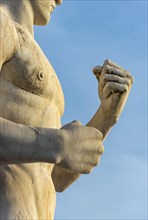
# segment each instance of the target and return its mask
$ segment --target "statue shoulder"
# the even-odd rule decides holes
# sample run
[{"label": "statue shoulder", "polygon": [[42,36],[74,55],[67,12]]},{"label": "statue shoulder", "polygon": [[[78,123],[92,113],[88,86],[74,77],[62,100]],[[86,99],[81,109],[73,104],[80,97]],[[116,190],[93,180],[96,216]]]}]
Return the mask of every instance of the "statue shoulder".
[{"label": "statue shoulder", "polygon": [[0,69],[2,65],[2,64],[7,61],[11,59],[16,53],[18,49],[19,44],[18,40],[18,36],[17,31],[15,27],[14,23],[6,13],[0,8],[0,42],[1,42],[0,47]]}]

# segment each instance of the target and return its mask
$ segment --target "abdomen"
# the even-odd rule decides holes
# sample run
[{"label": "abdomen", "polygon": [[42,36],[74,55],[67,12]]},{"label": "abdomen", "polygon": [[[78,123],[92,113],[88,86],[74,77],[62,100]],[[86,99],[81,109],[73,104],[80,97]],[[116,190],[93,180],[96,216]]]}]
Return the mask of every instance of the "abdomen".
[{"label": "abdomen", "polygon": [[51,172],[54,165],[42,163],[35,163],[33,164],[25,164],[13,165],[1,166],[0,173],[0,215],[1,219],[19,219],[23,220],[38,219],[53,219],[55,207],[55,191],[51,177]]}]

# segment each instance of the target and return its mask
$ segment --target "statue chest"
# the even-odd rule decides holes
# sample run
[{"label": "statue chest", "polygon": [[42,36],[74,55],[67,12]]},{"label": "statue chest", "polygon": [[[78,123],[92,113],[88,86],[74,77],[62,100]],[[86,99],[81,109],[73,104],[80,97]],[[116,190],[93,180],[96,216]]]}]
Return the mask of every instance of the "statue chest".
[{"label": "statue chest", "polygon": [[56,106],[57,105],[61,115],[64,110],[64,98],[62,89],[58,79],[53,68],[38,45],[35,41],[30,34],[23,30],[19,27],[17,28],[19,36],[19,48],[17,53],[14,58],[9,61],[3,65],[1,73],[2,77],[7,80],[14,85],[30,93],[35,94],[50,101],[54,101]]}]

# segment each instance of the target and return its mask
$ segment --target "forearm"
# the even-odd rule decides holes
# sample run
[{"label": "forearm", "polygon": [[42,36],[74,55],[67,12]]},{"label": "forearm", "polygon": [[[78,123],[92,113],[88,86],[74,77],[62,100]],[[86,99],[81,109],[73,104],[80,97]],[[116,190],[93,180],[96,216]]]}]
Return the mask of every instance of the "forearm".
[{"label": "forearm", "polygon": [[[52,129],[34,128],[27,126],[19,124],[14,123],[10,121],[0,118],[0,164],[9,164],[24,163],[43,162],[56,163],[56,143],[54,143],[53,138],[56,134],[56,129]],[[47,132],[48,134],[48,139],[47,136]]]},{"label": "forearm", "polygon": [[116,124],[117,120],[117,118],[111,117],[110,112],[107,114],[103,111],[101,105],[95,114],[92,118],[86,125],[87,126],[93,127],[97,129],[102,132],[103,136],[103,138],[104,140],[106,136],[109,132],[113,126],[114,125]]}]

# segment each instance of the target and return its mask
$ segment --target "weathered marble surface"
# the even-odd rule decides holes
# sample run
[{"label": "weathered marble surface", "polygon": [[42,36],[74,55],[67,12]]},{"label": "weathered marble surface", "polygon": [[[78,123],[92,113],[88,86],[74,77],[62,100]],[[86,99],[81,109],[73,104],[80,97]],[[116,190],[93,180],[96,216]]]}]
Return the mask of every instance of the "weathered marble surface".
[{"label": "weathered marble surface", "polygon": [[54,70],[37,43],[35,41],[33,37],[33,24],[40,25],[45,25],[49,22],[51,14],[56,6],[61,4],[61,0],[1,0],[0,7],[0,107],[0,212],[0,219],[53,219],[54,215],[56,197],[55,192],[64,190],[82,174],[90,173],[93,167],[99,163],[100,157],[104,150],[102,142],[112,127],[117,121],[124,106],[130,90],[133,80],[130,73],[110,60],[106,60],[102,66],[96,66],[93,70],[99,83],[99,95],[101,104],[96,113],[88,123],[87,126],[82,126],[80,122],[76,121],[69,123],[61,128],[61,123],[60,119],[64,110],[64,99],[63,92]]}]

